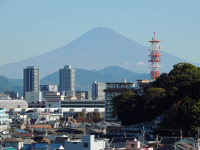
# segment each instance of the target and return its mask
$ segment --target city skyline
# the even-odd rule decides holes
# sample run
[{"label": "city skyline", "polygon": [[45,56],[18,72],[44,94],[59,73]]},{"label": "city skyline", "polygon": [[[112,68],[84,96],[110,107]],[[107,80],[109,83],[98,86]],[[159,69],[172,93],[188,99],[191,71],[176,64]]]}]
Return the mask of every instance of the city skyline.
[{"label": "city skyline", "polygon": [[191,2],[185,0],[181,1],[171,1],[163,2],[157,0],[153,1],[128,1],[124,2],[108,1],[97,1],[71,2],[61,1],[57,2],[44,0],[45,1],[10,1],[0,0],[0,7],[1,11],[0,18],[2,22],[0,26],[0,45],[2,60],[1,58],[0,65],[1,65],[15,62],[45,53],[61,47],[77,38],[84,33],[96,27],[107,27],[121,34],[146,46],[149,46],[148,41],[152,36],[155,30],[158,39],[161,39],[162,43],[162,50],[170,53],[178,57],[191,62],[200,62],[198,58],[198,38],[199,32],[198,27],[200,23],[198,19],[200,14],[199,12],[198,5],[200,2],[196,0]]}]

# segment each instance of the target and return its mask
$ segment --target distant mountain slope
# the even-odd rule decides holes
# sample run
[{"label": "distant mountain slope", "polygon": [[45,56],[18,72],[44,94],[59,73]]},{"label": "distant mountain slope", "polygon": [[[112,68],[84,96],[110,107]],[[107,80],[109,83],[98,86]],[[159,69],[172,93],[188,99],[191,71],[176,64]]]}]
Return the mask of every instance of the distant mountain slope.
[{"label": "distant mountain slope", "polygon": [[11,91],[9,90],[17,91],[21,93],[22,93],[23,89],[22,84],[23,84],[23,80],[19,79],[8,79],[7,77],[1,76],[0,77],[0,91]]},{"label": "distant mountain slope", "polygon": [[[22,78],[23,74],[23,68],[30,65],[32,66],[34,65],[40,68],[41,78],[45,77],[47,75],[57,71],[65,65],[70,64],[75,68],[83,68],[89,70],[94,69],[98,70],[104,68],[108,66],[119,66],[130,70],[139,73],[145,73],[149,72],[148,54],[149,54],[148,48],[115,32],[107,28],[95,28],[70,43],[65,45],[62,47],[39,56],[35,57],[29,58],[25,60],[15,63],[8,64],[0,67],[0,75],[7,76],[11,78]],[[162,57],[161,68],[161,72],[167,72],[171,69],[173,65],[179,62],[185,61],[165,52],[163,50],[161,53]],[[151,34],[149,38],[151,40]]]},{"label": "distant mountain slope", "polygon": [[96,72],[103,75],[107,75],[111,76],[114,81],[118,81],[118,82],[123,80],[123,78],[126,78],[127,81],[135,81],[139,79],[150,79],[150,75],[146,73],[136,73],[131,71],[118,66],[110,66],[112,67],[108,67],[104,69],[98,71]]},{"label": "distant mountain slope", "polygon": [[[134,82],[138,79],[149,79],[149,74],[143,74],[135,73],[129,70],[122,68],[118,66],[112,66],[101,70],[97,71],[94,70],[90,71],[83,69],[76,69],[76,90],[91,90],[92,84],[94,81],[105,83],[106,82],[122,82],[123,78],[125,77],[128,82]],[[23,80],[21,79],[10,79],[6,77],[2,76],[0,76],[0,91],[12,90],[15,91],[19,92],[21,95],[23,91]],[[54,72],[54,73],[47,76],[42,79],[41,79],[40,83],[43,84],[54,84],[58,85],[59,83],[59,74],[58,72]]]},{"label": "distant mountain slope", "polygon": [[[128,81],[133,82],[137,80],[138,79],[149,79],[149,74],[141,74],[132,72],[126,69],[124,69],[118,66],[111,66],[99,71],[90,71],[82,69],[76,69],[76,90],[91,90],[92,84],[92,82],[96,81],[99,82],[122,82],[122,80],[125,76],[127,80]],[[59,84],[59,74],[60,73],[56,72],[52,74],[47,76],[41,80],[41,84]]]}]

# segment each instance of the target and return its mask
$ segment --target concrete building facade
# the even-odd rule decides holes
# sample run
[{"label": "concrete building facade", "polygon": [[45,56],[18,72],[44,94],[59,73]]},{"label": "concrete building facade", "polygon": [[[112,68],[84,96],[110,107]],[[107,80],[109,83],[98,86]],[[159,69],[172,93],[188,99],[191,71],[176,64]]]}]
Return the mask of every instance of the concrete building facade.
[{"label": "concrete building facade", "polygon": [[42,99],[45,99],[45,93],[49,91],[56,92],[58,92],[58,85],[40,85],[40,90],[42,93]]},{"label": "concrete building facade", "polygon": [[82,99],[85,100],[83,99],[91,100],[91,92],[89,91],[76,91],[76,95],[77,99]]},{"label": "concrete building facade", "polygon": [[59,70],[59,90],[60,92],[64,91],[66,92],[66,96],[70,97],[74,97],[75,95],[75,69],[71,68],[71,65],[67,65],[65,66],[64,67],[64,68]]},{"label": "concrete building facade", "polygon": [[100,100],[98,99],[103,100],[105,99],[105,95],[104,90],[106,86],[105,83],[103,83],[93,82],[92,87],[92,100]]},{"label": "concrete building facade", "polygon": [[23,95],[25,98],[25,93],[28,92],[40,92],[40,82],[39,69],[37,67],[33,66],[29,66],[23,70]]},{"label": "concrete building facade", "polygon": [[55,92],[49,91],[45,93],[46,100],[45,105],[46,108],[60,108],[61,106],[61,101],[64,100],[64,95],[61,95],[60,92]]},{"label": "concrete building facade", "polygon": [[25,95],[25,100],[29,103],[37,103],[42,101],[42,93],[40,92],[26,92]]}]

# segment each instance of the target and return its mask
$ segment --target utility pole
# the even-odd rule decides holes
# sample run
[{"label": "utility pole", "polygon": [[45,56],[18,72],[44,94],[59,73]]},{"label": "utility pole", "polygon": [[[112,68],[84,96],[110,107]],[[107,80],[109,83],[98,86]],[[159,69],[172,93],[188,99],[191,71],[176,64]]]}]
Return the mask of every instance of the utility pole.
[{"label": "utility pole", "polygon": [[124,135],[126,139],[126,131],[124,131]]},{"label": "utility pole", "polygon": [[181,129],[180,130],[180,138],[182,142],[182,135],[183,133]]},{"label": "utility pole", "polygon": [[158,150],[158,133],[156,136],[156,147]]},{"label": "utility pole", "polygon": [[144,144],[145,137],[145,133],[144,126],[143,127],[142,135],[143,143]]}]

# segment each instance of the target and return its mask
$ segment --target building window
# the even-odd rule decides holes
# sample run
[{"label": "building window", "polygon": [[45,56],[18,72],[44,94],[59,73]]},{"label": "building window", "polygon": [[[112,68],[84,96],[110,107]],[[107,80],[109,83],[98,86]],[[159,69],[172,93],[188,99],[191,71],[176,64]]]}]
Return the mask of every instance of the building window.
[{"label": "building window", "polygon": [[83,147],[86,148],[88,148],[88,143],[83,143]]}]

